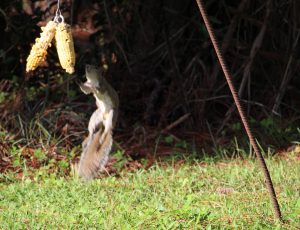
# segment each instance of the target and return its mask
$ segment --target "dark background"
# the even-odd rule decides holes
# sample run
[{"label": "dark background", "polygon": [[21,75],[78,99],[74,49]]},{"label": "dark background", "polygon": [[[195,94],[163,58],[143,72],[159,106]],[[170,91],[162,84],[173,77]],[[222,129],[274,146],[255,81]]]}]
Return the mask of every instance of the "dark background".
[{"label": "dark background", "polygon": [[[84,68],[86,63],[93,64],[107,68],[106,77],[119,94],[120,103],[118,124],[114,132],[117,146],[134,159],[159,153],[169,155],[175,146],[178,151],[201,154],[204,150],[213,153],[220,146],[247,145],[247,138],[243,130],[228,87],[221,71],[205,27],[194,0],[126,0],[122,1],[100,0],[96,1],[88,0],[61,1],[61,8],[66,22],[72,25],[76,54],[76,70],[74,75],[65,74],[59,64],[54,46],[49,49],[46,64],[31,73],[25,73],[26,59],[35,40],[39,35],[41,27],[54,17],[56,8],[56,1],[15,1],[1,0],[0,5],[0,119],[3,146],[17,143],[21,146],[54,146],[71,150],[80,144],[87,132],[88,119],[95,108],[94,98],[81,93],[76,81],[84,81]],[[271,146],[275,149],[285,148],[299,138],[300,93],[299,70],[300,2],[296,0],[240,0],[206,0],[205,4],[212,23],[248,115],[256,137],[263,147]]]}]

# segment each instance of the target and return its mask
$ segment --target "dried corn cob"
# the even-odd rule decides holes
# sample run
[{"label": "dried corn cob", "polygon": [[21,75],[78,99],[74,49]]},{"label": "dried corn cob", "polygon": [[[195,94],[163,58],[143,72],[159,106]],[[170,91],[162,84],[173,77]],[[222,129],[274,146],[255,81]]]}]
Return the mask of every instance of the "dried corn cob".
[{"label": "dried corn cob", "polygon": [[70,74],[74,72],[75,58],[74,44],[73,41],[71,29],[69,25],[63,22],[57,25],[55,37],[57,51],[61,66]]},{"label": "dried corn cob", "polygon": [[56,23],[52,21],[49,21],[46,26],[41,28],[42,29],[42,33],[40,34],[40,38],[35,39],[35,44],[33,45],[29,55],[27,59],[26,70],[27,72],[35,70],[45,59],[47,54],[47,49],[51,44],[51,42],[55,34],[56,28]]}]

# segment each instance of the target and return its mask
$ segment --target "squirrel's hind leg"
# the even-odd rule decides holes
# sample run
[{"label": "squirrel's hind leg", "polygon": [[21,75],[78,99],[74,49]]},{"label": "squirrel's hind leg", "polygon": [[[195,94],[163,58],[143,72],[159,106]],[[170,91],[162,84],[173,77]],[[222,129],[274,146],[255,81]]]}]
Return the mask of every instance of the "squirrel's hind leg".
[{"label": "squirrel's hind leg", "polygon": [[109,134],[107,133],[113,129],[113,115],[114,111],[112,110],[111,109],[108,113],[104,114],[104,121],[103,119],[104,130],[100,138],[100,144],[102,144],[106,135]]},{"label": "squirrel's hind leg", "polygon": [[93,135],[91,134],[96,133],[103,124],[103,112],[102,110],[98,108],[99,109],[95,110],[91,117],[88,125],[89,135]]}]

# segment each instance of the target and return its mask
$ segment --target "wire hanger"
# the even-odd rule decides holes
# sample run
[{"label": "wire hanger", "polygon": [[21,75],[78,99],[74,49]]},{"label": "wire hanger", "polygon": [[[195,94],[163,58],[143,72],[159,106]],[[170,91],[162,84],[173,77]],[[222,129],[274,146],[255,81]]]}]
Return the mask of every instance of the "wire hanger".
[{"label": "wire hanger", "polygon": [[61,12],[60,7],[60,0],[57,0],[57,8],[56,13],[54,18],[54,22],[58,23],[62,23],[64,22],[64,18]]}]

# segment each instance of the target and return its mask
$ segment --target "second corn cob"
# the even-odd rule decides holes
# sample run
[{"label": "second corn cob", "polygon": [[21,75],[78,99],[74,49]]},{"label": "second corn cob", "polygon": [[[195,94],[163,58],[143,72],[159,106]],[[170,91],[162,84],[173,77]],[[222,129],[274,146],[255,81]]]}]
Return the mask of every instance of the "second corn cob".
[{"label": "second corn cob", "polygon": [[55,37],[57,51],[61,66],[70,74],[74,72],[75,58],[74,44],[73,41],[71,29],[69,25],[63,22],[57,25]]},{"label": "second corn cob", "polygon": [[53,38],[55,34],[56,28],[56,23],[53,21],[49,21],[46,26],[41,30],[44,31],[40,34],[40,38],[37,38],[35,43],[32,47],[31,51],[27,59],[26,70],[27,72],[35,70],[45,59],[47,54],[47,50],[50,45]]}]

